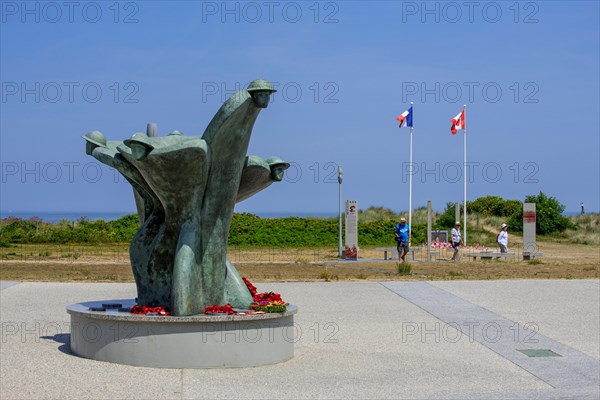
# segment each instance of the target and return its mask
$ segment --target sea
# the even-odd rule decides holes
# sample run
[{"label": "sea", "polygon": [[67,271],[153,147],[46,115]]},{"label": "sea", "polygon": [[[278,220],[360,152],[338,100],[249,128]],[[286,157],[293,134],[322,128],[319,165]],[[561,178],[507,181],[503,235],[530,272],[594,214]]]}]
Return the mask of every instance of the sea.
[{"label": "sea", "polygon": [[[76,221],[82,218],[85,218],[92,221],[101,219],[107,221],[115,220],[129,214],[135,214],[135,211],[105,212],[90,211],[90,212],[79,211],[75,212],[59,212],[37,211],[20,211],[16,212],[10,211],[0,211],[0,219],[12,217],[23,219],[35,218],[39,218],[44,221],[54,223],[63,220],[72,221]],[[251,213],[263,218],[307,217],[320,218],[329,218],[338,216],[337,212],[253,212]]]}]

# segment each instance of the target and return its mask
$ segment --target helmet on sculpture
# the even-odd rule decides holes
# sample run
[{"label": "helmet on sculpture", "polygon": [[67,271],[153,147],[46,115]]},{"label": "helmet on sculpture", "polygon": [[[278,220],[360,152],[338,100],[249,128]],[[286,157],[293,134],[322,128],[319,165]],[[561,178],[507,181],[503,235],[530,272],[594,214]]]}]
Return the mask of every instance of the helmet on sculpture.
[{"label": "helmet on sculpture", "polygon": [[141,132],[137,132],[139,133],[136,133],[129,139],[124,140],[123,142],[126,146],[131,147],[132,144],[139,144],[143,145],[150,150],[154,149],[154,147],[150,142],[150,141],[149,137],[145,134]]},{"label": "helmet on sculpture", "polygon": [[279,157],[275,156],[273,156],[264,161],[272,167],[277,166],[277,167],[286,169],[289,168],[290,164],[286,162]]},{"label": "helmet on sculpture", "polygon": [[284,176],[284,171],[289,168],[290,164],[282,160],[281,158],[275,156],[265,160],[269,166],[271,170],[271,179],[275,181],[281,181]]},{"label": "helmet on sculpture", "polygon": [[86,141],[95,145],[104,147],[108,144],[105,137],[101,132],[97,131],[91,131],[82,136]]},{"label": "helmet on sculpture", "polygon": [[271,93],[278,91],[273,88],[273,86],[267,81],[262,79],[258,79],[253,81],[249,84],[249,85],[247,89],[248,92],[259,91],[267,91]]}]

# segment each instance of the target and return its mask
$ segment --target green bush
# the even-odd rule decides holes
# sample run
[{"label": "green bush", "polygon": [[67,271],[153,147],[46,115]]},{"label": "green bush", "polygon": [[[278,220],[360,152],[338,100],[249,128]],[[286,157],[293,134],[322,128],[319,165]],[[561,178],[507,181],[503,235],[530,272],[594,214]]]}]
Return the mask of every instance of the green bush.
[{"label": "green bush", "polygon": [[[36,218],[25,220],[11,217],[0,221],[0,246],[8,246],[12,243],[26,244],[31,243],[126,243],[131,241],[139,226],[137,214],[130,214],[113,221],[96,220],[92,221],[82,218],[74,222],[66,220],[55,223],[48,223]],[[296,217],[264,219],[249,213],[234,213],[230,227],[229,246],[266,247],[336,247],[338,243],[338,218],[300,218]],[[400,216],[388,209],[381,207],[371,207],[359,214],[359,245],[364,246],[389,246],[394,244],[394,227],[399,221]],[[426,241],[426,208],[418,208],[413,213],[412,242],[418,244]]]},{"label": "green bush", "polygon": [[238,246],[283,247],[304,247],[315,246],[319,247],[334,246],[338,244],[338,219],[300,218],[296,217],[264,219],[252,214],[243,213],[241,214],[234,214],[229,233],[229,245]]},{"label": "green bush", "polygon": [[[434,228],[447,229],[452,229],[455,225],[456,220],[455,217],[455,203],[451,202],[447,202],[444,212],[436,219]],[[463,211],[463,207],[461,204],[460,208],[461,216]],[[467,208],[468,210],[468,203]]]},{"label": "green bush", "polygon": [[[247,213],[234,213],[229,232],[229,245],[244,247],[338,247],[338,218],[263,218]],[[136,213],[111,221],[98,220],[92,221],[82,218],[75,222],[64,220],[57,223],[47,223],[36,218],[25,220],[9,218],[0,221],[0,247],[5,247],[13,243],[25,244],[30,243],[126,243],[131,241],[140,226]],[[382,207],[372,207],[359,214],[359,245],[363,247],[395,245],[394,230],[400,216]],[[575,229],[575,225],[560,213],[565,209],[557,200],[541,193],[536,196],[527,196],[526,201],[537,203],[538,223],[538,234],[548,234],[563,231],[568,228]],[[506,200],[493,196],[488,196],[471,202],[472,213],[499,213],[501,218],[512,214],[508,221],[511,231],[522,231],[522,202],[515,200]],[[421,207],[414,211],[411,229],[411,243],[418,245],[426,242],[426,208]],[[455,222],[455,203],[448,203],[442,215],[434,214],[433,229],[451,229]],[[469,240],[487,244],[495,241],[494,235],[477,226],[468,228],[472,234]],[[481,217],[488,220],[496,217]]]},{"label": "green bush", "polygon": [[[326,247],[337,246],[339,238],[339,223],[337,218],[320,219],[316,218],[301,218],[295,217],[263,219],[255,215],[243,213],[244,214],[234,214],[229,235],[229,245],[236,246],[278,247]],[[359,221],[359,246],[388,246],[394,244],[394,230],[397,220],[377,220],[372,217],[371,221],[363,222]],[[412,243],[421,243],[425,241],[426,233],[426,226],[418,225],[413,227]]]},{"label": "green bush", "polygon": [[488,196],[479,198],[472,202],[467,202],[467,208],[468,212],[478,213],[482,215],[487,217],[492,216],[504,216],[505,209],[504,211],[506,201],[500,197],[494,196]]},{"label": "green bush", "polygon": [[[229,237],[229,245],[245,247],[336,247],[338,243],[338,218],[302,218],[296,217],[264,219],[249,213],[233,214]],[[47,223],[42,221],[14,219],[0,221],[0,241],[8,245],[12,243],[54,243],[58,244],[73,243],[126,243],[131,241],[138,228],[139,223],[136,213],[111,221],[96,220],[92,221],[83,218],[73,222],[65,220],[55,223]],[[359,221],[359,245],[364,246],[389,246],[394,244],[394,229],[398,219],[376,219],[372,214],[368,221]],[[412,227],[412,242],[418,244],[426,241],[426,225],[418,224]]]},{"label": "green bush", "polygon": [[110,222],[111,234],[113,235],[112,239],[116,242],[127,242],[131,240],[137,231],[139,224],[139,219],[137,214],[131,214],[122,217],[116,220]]},{"label": "green bush", "polygon": [[[566,217],[561,214],[565,208],[556,198],[547,195],[540,191],[538,195],[529,195],[525,197],[525,203],[536,203],[536,233],[542,235],[554,234],[563,232],[567,229],[574,229],[575,225]],[[519,211],[513,214],[508,223],[512,231],[523,231],[523,208],[521,207]]]},{"label": "green bush", "polygon": [[507,200],[505,201],[504,210],[504,215],[502,216],[510,217],[515,214],[519,213],[522,209],[522,202],[518,200]]},{"label": "green bush", "polygon": [[497,196],[486,196],[477,199],[472,202],[467,202],[467,209],[469,213],[475,213],[485,217],[510,217],[522,208],[522,203],[518,200],[505,200]]},{"label": "green bush", "polygon": [[0,240],[9,243],[54,243],[58,244],[73,243],[113,243],[130,242],[137,229],[139,224],[137,215],[133,214],[108,222],[103,220],[89,221],[88,219],[82,218],[75,222],[64,220],[57,223],[48,223],[35,218],[26,220],[11,218],[0,221]]},{"label": "green bush", "polygon": [[509,219],[507,223],[511,232],[522,232],[523,230],[523,205],[521,205],[521,206]]}]

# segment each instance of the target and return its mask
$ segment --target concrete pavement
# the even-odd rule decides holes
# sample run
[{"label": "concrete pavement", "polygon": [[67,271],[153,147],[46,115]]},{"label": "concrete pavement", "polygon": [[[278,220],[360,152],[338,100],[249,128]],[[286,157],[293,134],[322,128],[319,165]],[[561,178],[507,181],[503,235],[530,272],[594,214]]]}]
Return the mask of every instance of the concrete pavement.
[{"label": "concrete pavement", "polygon": [[[69,352],[69,317],[64,308],[69,304],[84,301],[135,297],[135,285],[110,283],[0,283],[0,320],[2,327],[0,346],[0,398],[5,399],[159,399],[227,399],[231,398],[332,399],[358,398],[375,399],[403,398],[478,399],[581,398],[596,399],[600,397],[600,286],[597,280],[544,281],[353,282],[291,283],[256,283],[259,291],[276,291],[299,308],[291,338],[296,342],[295,358],[282,364],[254,368],[201,370],[161,369],[125,366],[83,359]],[[529,357],[520,350],[552,350],[558,357]]]}]

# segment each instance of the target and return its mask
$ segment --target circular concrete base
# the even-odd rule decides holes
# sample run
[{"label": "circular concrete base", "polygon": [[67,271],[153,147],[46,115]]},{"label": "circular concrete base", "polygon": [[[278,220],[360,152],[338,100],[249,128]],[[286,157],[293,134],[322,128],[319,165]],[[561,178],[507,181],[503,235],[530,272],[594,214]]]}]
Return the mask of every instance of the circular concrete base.
[{"label": "circular concrete base", "polygon": [[215,368],[248,367],[280,363],[293,357],[295,336],[296,332],[293,323],[293,316],[297,311],[297,307],[289,304],[285,313],[249,315],[199,315],[184,317],[135,315],[107,307],[105,311],[90,311],[90,307],[101,307],[108,304],[121,304],[124,308],[135,305],[134,300],[107,300],[72,304],[67,307],[67,311],[71,316],[71,351],[80,356],[96,360],[138,366],[165,368]]}]

